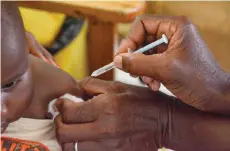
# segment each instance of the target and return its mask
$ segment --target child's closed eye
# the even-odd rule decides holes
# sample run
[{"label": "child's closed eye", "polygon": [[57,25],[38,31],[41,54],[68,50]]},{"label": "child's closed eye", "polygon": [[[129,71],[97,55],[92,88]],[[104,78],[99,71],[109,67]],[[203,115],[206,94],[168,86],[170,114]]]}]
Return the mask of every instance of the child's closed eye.
[{"label": "child's closed eye", "polygon": [[17,79],[8,83],[3,86],[2,87],[2,91],[10,91],[14,88],[15,88],[18,83],[20,80],[20,78]]}]

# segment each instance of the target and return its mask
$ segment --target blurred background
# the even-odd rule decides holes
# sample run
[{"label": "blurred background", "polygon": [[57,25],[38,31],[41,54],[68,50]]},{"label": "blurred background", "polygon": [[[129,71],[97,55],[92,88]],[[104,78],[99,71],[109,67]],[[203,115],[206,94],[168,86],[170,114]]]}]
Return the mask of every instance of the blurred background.
[{"label": "blurred background", "polygon": [[[230,72],[230,17],[230,2],[194,2],[146,1],[115,1],[117,2],[110,1],[106,2],[86,1],[88,2],[76,1],[69,2],[63,1],[36,1],[30,2],[26,1],[18,2],[26,30],[32,33],[36,38],[54,57],[58,65],[64,70],[78,80],[90,75],[95,70],[111,62],[121,40],[125,37],[128,32],[130,27],[136,16],[143,14],[150,14],[176,16],[181,15],[188,16],[196,26],[200,32],[204,40],[223,69]],[[116,80],[131,84],[134,84],[144,86],[138,78],[132,78],[127,74],[118,70],[116,70],[105,74],[100,77],[101,79],[110,80]],[[161,86],[161,90],[166,93],[171,94],[168,90]]]}]

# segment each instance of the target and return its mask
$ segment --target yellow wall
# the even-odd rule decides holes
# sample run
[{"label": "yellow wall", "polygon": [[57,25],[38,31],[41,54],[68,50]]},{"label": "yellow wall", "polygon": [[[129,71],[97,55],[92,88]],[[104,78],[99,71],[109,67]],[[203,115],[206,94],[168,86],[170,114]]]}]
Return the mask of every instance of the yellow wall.
[{"label": "yellow wall", "polygon": [[[51,12],[32,9],[26,8],[22,8],[21,6],[20,10],[23,20],[25,28],[25,29],[33,34],[38,42],[45,46],[50,46],[54,40],[60,29],[64,21],[65,17],[65,15],[63,14]],[[63,70],[67,72],[76,79],[81,79],[86,76],[87,76],[87,72],[86,43],[87,28],[87,24],[86,21],[80,32],[76,38],[67,46],[64,48],[54,56],[54,58],[56,62]]]}]

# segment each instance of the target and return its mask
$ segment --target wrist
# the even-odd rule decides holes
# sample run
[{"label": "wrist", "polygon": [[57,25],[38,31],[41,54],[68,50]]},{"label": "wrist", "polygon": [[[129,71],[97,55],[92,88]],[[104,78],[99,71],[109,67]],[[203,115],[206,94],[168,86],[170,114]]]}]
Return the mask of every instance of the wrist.
[{"label": "wrist", "polygon": [[[151,100],[152,104],[148,107],[151,107],[150,112],[151,110],[151,113],[147,113],[147,115],[151,115],[153,117],[149,118],[152,122],[151,127],[154,137],[154,139],[153,139],[157,145],[158,148],[166,147],[168,146],[166,146],[170,131],[169,128],[172,121],[171,117],[172,107],[175,102],[181,103],[177,101],[174,101],[178,99],[177,98],[170,96],[164,93],[157,91],[159,92],[151,92]],[[151,120],[154,119],[156,120]]]},{"label": "wrist", "polygon": [[218,76],[216,80],[217,81],[214,81],[210,87],[212,87],[213,88],[209,88],[210,93],[209,93],[211,97],[209,103],[210,104],[206,104],[207,106],[205,107],[210,108],[210,111],[217,113],[226,114],[230,115],[230,74],[220,69]]},{"label": "wrist", "polygon": [[224,71],[222,71],[223,75],[221,89],[221,94],[227,98],[225,99],[229,99],[230,102],[230,74]]},{"label": "wrist", "polygon": [[169,120],[167,138],[164,145],[167,149],[168,148],[175,150],[197,151],[202,150],[226,150],[226,148],[230,148],[230,144],[227,140],[230,133],[225,129],[228,129],[230,123],[228,117],[223,116],[219,115],[210,114],[203,112],[197,110],[185,104],[181,103],[175,103],[181,101],[178,100],[170,106],[171,108],[169,114]]}]

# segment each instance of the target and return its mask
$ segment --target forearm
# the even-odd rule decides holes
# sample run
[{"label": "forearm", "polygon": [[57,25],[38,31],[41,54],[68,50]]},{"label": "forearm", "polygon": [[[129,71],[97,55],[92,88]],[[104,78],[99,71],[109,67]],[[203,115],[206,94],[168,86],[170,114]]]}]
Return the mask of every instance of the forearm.
[{"label": "forearm", "polygon": [[[228,115],[230,115],[230,74],[222,70],[219,72],[219,76],[218,79],[213,82],[213,84],[209,86],[209,90],[212,90],[211,93],[207,93],[207,100],[208,99],[212,100],[207,102],[210,102],[207,104],[203,104],[204,111],[205,110],[210,111],[210,112],[223,114]],[[208,96],[208,94],[209,94],[211,95]],[[210,97],[211,96],[213,97]]]},{"label": "forearm", "polygon": [[173,104],[170,110],[168,115],[169,119],[167,132],[168,136],[165,142],[164,146],[173,149],[177,151],[208,151],[230,151],[230,122],[229,117],[225,117],[206,113],[202,112],[187,106],[183,104]]}]

